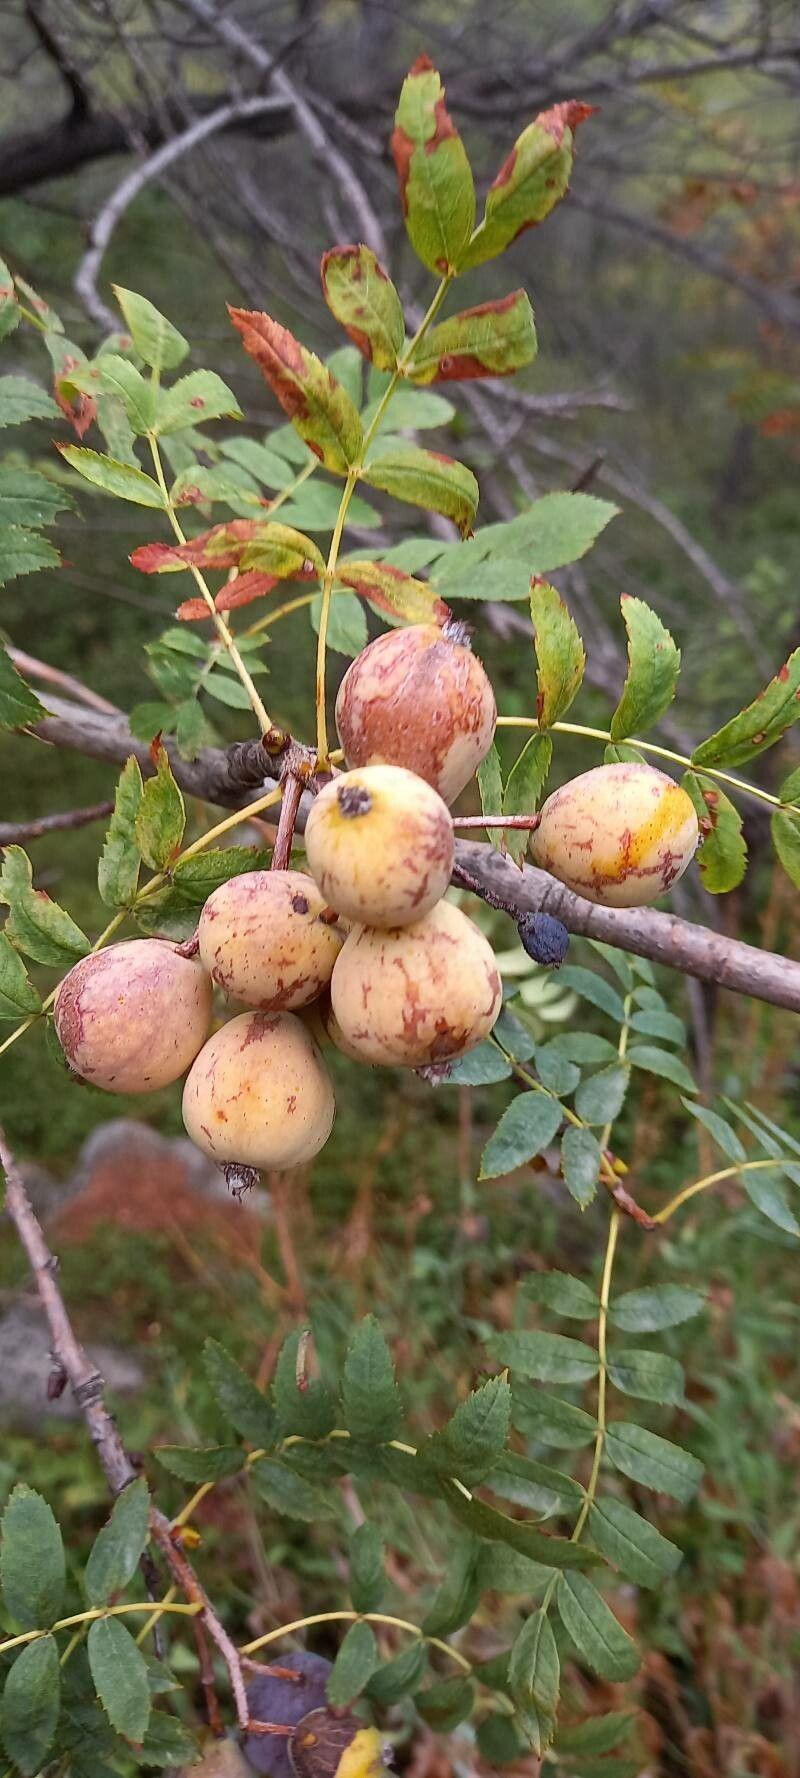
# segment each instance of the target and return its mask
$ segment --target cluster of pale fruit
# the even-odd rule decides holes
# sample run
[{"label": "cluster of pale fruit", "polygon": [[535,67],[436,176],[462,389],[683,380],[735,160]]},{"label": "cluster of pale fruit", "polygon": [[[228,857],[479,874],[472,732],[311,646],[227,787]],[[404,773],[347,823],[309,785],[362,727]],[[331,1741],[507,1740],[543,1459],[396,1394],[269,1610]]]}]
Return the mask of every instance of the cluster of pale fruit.
[{"label": "cluster of pale fruit", "polygon": [[[334,1119],[334,1093],[322,1051],[327,1041],[362,1063],[417,1068],[456,1060],[489,1035],[501,1006],[502,988],[492,949],[477,925],[445,897],[454,865],[454,830],[448,805],[460,794],[491,747],[497,714],[489,678],[459,628],[421,625],[382,634],[354,661],[341,683],[335,716],[348,770],[330,778],[313,801],[304,829],[308,871],[288,869],[234,876],[211,894],[200,915],[196,955],[163,939],[123,942],[79,961],[60,987],[53,1012],[60,1043],[75,1074],[107,1090],[131,1094],[161,1088],[188,1072],[183,1095],[183,1122],[196,1145],[223,1167],[288,1168],[308,1162],[326,1142]],[[545,804],[531,847],[536,862],[581,895],[616,906],[651,902],[686,869],[698,842],[698,825],[690,798],[670,778],[639,762],[599,767],[557,790]],[[214,986],[244,1009],[210,1034]]]}]

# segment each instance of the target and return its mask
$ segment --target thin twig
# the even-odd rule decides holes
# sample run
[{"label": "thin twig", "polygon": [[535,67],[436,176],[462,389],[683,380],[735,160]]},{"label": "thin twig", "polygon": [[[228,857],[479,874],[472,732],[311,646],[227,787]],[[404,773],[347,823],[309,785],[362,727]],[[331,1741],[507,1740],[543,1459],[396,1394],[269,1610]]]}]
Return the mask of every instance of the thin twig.
[{"label": "thin twig", "polygon": [[118,707],[67,672],[51,665],[13,646],[8,646],[7,652],[11,660],[21,673],[37,681],[58,687],[80,702],[106,715],[115,716],[120,714]]},{"label": "thin twig", "polygon": [[[38,1293],[49,1324],[54,1358],[62,1366],[87,1425],[111,1491],[115,1496],[137,1478],[139,1472],[126,1450],[114,1420],[104,1401],[104,1380],[77,1339],[57,1281],[57,1261],[48,1246],[4,1134],[0,1128],[0,1162],[6,1177],[6,1206],[32,1268]],[[240,1728],[246,1728],[250,1717],[239,1656],[178,1542],[167,1518],[153,1506],[150,1518],[152,1535],[188,1603],[199,1605],[207,1632],[219,1650],[228,1670]]]},{"label": "thin twig", "polygon": [[17,823],[0,823],[0,846],[19,844],[39,838],[53,832],[74,830],[89,825],[110,815],[114,807],[113,801],[109,800],[89,807],[64,811]]}]

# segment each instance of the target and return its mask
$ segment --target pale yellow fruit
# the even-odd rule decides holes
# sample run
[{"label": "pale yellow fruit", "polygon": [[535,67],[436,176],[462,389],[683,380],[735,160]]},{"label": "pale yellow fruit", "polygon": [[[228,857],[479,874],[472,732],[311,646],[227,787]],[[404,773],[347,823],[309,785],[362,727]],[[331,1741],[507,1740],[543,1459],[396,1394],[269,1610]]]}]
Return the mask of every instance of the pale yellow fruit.
[{"label": "pale yellow fruit", "polygon": [[249,872],[229,880],[212,893],[201,912],[198,933],[201,960],[217,985],[232,999],[264,1011],[295,1009],[315,999],[329,980],[345,935],[336,925],[336,915],[310,877],[296,870],[268,872]]},{"label": "pale yellow fruit", "polygon": [[181,956],[174,943],[155,938],[122,942],[80,960],[60,985],[54,1005],[55,1028],[65,1056],[76,1074],[101,1089],[126,1094],[156,1090],[177,1080],[188,1068],[207,1037],[211,1021],[212,985],[200,961]]},{"label": "pale yellow fruit", "polygon": [[308,863],[322,896],[347,918],[372,926],[393,927],[417,921],[440,900],[449,883],[455,857],[452,820],[443,799],[422,779],[401,767],[380,765],[347,772],[326,785],[313,803],[306,823],[305,840]]},{"label": "pale yellow fruit", "polygon": [[290,1013],[250,1012],[238,1015],[220,1028],[201,1049],[186,1081],[183,1098],[183,1118],[188,1134],[201,1150],[221,1165],[233,1163],[258,1169],[286,1169],[301,1165],[319,1152],[331,1132],[335,1109],[332,1085],[317,1046],[302,1020]]},{"label": "pale yellow fruit", "polygon": [[417,924],[387,932],[359,926],[349,935],[335,966],[331,984],[331,1001],[335,1024],[329,1026],[333,1040],[348,1053],[368,1062],[416,1067],[459,1057],[488,1035],[500,1010],[502,995],[501,981],[490,945],[472,921],[450,902],[442,901]]},{"label": "pale yellow fruit", "polygon": [[496,725],[496,705],[491,684],[482,665],[467,644],[468,632],[455,625],[442,628],[430,623],[385,632],[365,648],[348,669],[340,685],[336,706],[336,725],[348,765],[355,768],[372,763],[390,763],[407,768],[431,784],[449,805],[461,793],[490,749]]},{"label": "pale yellow fruit", "polygon": [[641,906],[653,902],[681,877],[694,855],[699,839],[697,816],[688,794],[667,775],[644,763],[628,762],[600,766],[566,783],[549,797],[542,808],[540,825],[530,839],[534,862],[584,898],[611,907]]}]

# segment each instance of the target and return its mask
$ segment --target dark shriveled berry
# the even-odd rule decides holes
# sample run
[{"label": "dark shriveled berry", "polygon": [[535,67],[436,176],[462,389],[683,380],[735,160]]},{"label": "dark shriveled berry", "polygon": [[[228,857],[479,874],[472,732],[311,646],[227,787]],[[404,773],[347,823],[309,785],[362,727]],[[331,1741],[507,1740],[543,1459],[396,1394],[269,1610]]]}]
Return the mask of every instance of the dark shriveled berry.
[{"label": "dark shriveled berry", "polygon": [[518,923],[518,933],[525,951],[535,962],[546,967],[560,968],[567,954],[569,943],[568,929],[556,918],[545,913],[538,912],[527,915]]}]

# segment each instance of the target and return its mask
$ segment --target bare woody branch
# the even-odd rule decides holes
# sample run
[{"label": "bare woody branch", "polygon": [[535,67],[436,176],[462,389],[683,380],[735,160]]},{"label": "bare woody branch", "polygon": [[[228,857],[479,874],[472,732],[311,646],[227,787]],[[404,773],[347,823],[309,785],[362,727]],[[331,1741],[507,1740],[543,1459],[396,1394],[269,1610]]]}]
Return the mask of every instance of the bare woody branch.
[{"label": "bare woody branch", "polygon": [[[594,937],[695,978],[794,1011],[800,1011],[800,963],[727,937],[675,916],[646,908],[619,909],[597,906],[577,896],[543,872],[527,866],[521,871],[487,845],[457,840],[456,861],[469,875],[474,892],[495,894],[517,915],[540,910],[558,917],[573,935]],[[193,762],[182,760],[173,741],[165,741],[176,780],[192,796],[230,808],[243,807],[257,790],[277,781],[275,763],[261,741],[245,742],[226,751],[206,747]],[[58,699],[47,698],[51,715],[33,731],[47,741],[120,765],[133,753],[146,776],[154,771],[147,744],[135,739],[122,716],[113,720]],[[308,800],[302,798],[297,829],[302,830]]]},{"label": "bare woody branch", "polygon": [[[31,1266],[51,1337],[54,1364],[67,1380],[87,1426],[112,1494],[118,1495],[139,1475],[104,1399],[104,1381],[75,1334],[57,1280],[58,1262],[48,1245],[3,1131],[0,1127],[0,1163],[6,1179],[6,1208]],[[166,1516],[151,1506],[150,1527],[153,1541],[164,1557],[172,1577],[189,1602],[201,1606],[199,1617],[208,1638],[216,1645],[228,1671],[239,1727],[245,1729],[252,1727],[240,1657],[180,1545]]]},{"label": "bare woody branch", "polygon": [[113,802],[109,800],[91,806],[58,812],[45,816],[17,823],[0,823],[0,846],[25,843],[58,831],[71,831],[93,823],[108,816],[113,809]]}]

